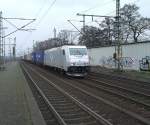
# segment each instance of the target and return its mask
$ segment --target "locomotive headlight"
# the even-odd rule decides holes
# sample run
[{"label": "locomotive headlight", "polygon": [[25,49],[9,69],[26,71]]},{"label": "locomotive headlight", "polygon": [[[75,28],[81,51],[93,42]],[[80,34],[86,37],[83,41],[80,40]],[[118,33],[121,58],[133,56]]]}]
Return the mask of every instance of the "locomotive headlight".
[{"label": "locomotive headlight", "polygon": [[75,62],[71,62],[70,64],[71,66],[75,66]]},{"label": "locomotive headlight", "polygon": [[88,62],[84,62],[84,65],[88,65],[89,63]]}]

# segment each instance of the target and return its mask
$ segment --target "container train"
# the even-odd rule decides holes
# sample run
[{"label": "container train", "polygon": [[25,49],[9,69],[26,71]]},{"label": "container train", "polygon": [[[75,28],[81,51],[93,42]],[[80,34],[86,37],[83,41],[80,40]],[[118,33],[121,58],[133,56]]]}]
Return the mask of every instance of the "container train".
[{"label": "container train", "polygon": [[86,46],[79,46],[66,45],[59,47],[50,49],[43,51],[37,51],[30,54],[24,56],[24,60],[31,62],[37,65],[47,66],[49,67],[53,67],[53,68],[58,70],[70,76],[77,76],[82,77],[86,76],[89,70],[89,58]]}]

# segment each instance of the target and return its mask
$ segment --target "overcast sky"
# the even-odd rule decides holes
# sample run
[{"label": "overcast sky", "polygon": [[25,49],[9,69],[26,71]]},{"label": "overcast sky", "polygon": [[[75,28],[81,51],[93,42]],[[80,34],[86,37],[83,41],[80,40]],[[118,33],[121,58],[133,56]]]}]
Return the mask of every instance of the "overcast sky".
[{"label": "overcast sky", "polygon": [[[17,39],[17,52],[27,50],[28,47],[32,47],[33,40],[36,41],[45,40],[49,38],[53,37],[53,32],[54,26],[57,30],[57,34],[62,29],[76,30],[72,25],[67,22],[68,18],[70,20],[82,20],[82,17],[79,17],[75,15],[78,13],[90,14],[105,15],[110,15],[114,16],[115,14],[115,8],[116,0],[0,0],[0,9],[3,13],[2,17],[27,18],[36,18],[36,21],[27,27],[25,28],[32,28],[37,29],[31,32],[27,32],[19,31],[14,34],[10,36],[8,36],[12,38],[16,37]],[[126,3],[133,3],[137,4],[140,8],[140,12],[142,16],[150,18],[149,8],[150,2],[150,0],[121,0],[121,7]],[[9,29],[5,29],[5,33],[6,35],[15,30],[17,30],[7,22],[3,20],[4,26],[8,28]],[[10,20],[9,21],[14,24],[18,27],[22,26],[29,22],[30,21]],[[94,25],[92,21],[91,23],[91,18],[86,18],[86,24],[90,25]],[[74,25],[76,25],[79,29],[82,27],[82,23],[73,21]],[[6,41],[7,42],[8,42],[8,38],[7,36]],[[96,18],[95,20],[101,20],[97,18]]]}]

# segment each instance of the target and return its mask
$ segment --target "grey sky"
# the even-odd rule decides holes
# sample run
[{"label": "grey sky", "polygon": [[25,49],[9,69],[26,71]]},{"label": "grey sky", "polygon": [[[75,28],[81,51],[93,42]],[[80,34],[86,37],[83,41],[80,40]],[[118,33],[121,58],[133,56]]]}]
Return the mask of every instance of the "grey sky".
[{"label": "grey sky", "polygon": [[[36,28],[36,30],[32,32],[20,32],[20,31],[10,36],[12,38],[16,36],[17,38],[17,51],[23,51],[27,49],[27,47],[32,47],[32,43],[34,39],[36,41],[40,40],[44,40],[53,37],[53,28],[56,27],[58,33],[61,29],[69,29],[76,30],[66,21],[69,19],[82,20],[82,18],[75,15],[78,13],[94,14],[101,15],[115,15],[115,2],[116,0],[81,0],[57,0],[51,9],[49,9],[50,6],[54,0],[0,0],[0,9],[3,13],[3,17],[16,17],[31,18],[35,18],[37,19],[33,24],[26,28]],[[150,17],[150,13],[148,11],[150,3],[150,1],[148,0],[121,0],[121,6],[122,6],[126,3],[136,3],[140,8],[140,12],[143,16]],[[5,22],[4,23],[4,27],[8,27],[5,34],[7,34],[12,31],[15,30],[11,25]],[[17,25],[18,27],[28,22],[26,21],[10,21],[13,23]],[[82,28],[82,23],[77,22],[73,22],[78,28]],[[87,18],[86,21],[88,25],[89,25],[93,24],[90,18]],[[6,42],[8,42],[8,40],[6,37]]]}]

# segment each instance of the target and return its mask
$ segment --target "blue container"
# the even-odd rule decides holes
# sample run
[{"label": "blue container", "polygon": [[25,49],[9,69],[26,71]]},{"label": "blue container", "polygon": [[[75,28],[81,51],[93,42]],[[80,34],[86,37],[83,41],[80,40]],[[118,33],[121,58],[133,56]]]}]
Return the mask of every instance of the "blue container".
[{"label": "blue container", "polygon": [[36,53],[34,51],[32,54],[32,63],[36,63]]},{"label": "blue container", "polygon": [[36,62],[35,60],[36,64],[41,65],[43,65],[44,61],[44,51],[37,51],[35,57],[36,55]]}]

